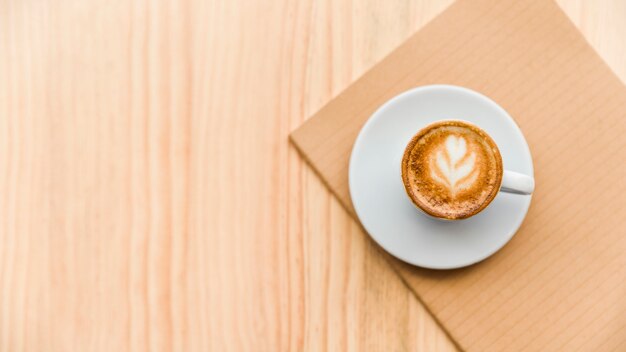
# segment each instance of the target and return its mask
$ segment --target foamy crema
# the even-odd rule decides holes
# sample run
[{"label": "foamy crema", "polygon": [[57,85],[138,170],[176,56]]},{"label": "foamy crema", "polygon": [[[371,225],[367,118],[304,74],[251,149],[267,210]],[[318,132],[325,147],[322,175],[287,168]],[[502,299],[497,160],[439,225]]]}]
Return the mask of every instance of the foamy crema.
[{"label": "foamy crema", "polygon": [[402,162],[402,178],[406,191],[413,203],[426,213],[439,218],[453,220],[466,218],[476,214],[482,210],[493,200],[501,185],[503,172],[501,156],[495,143],[486,133],[476,126],[462,121],[451,120],[434,123],[421,130],[414,136],[406,147]]}]

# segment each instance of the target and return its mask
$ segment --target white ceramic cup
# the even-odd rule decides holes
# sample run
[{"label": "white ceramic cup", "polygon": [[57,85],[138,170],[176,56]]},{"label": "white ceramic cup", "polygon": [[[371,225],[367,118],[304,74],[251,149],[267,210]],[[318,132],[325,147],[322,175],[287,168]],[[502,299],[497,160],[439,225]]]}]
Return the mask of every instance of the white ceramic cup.
[{"label": "white ceramic cup", "polygon": [[[534,178],[524,174],[504,169],[500,166],[497,168],[501,171],[500,179],[501,181],[499,191],[504,192],[522,195],[532,195],[535,185]],[[488,142],[498,150],[496,154],[500,160],[499,164],[501,165],[502,161],[498,146],[490,135],[479,126],[463,120],[452,120],[447,119],[434,122],[418,131],[408,144],[405,150],[404,156],[402,159],[402,175],[403,181],[405,176],[404,171],[407,158],[417,139],[418,138],[432,128],[441,124],[441,123],[460,124],[464,125],[475,130],[489,140]],[[415,200],[414,200],[408,185],[406,182],[404,185],[410,198],[415,205],[426,214],[436,219],[447,220],[462,220],[476,215],[489,206],[495,195],[489,197],[477,211],[469,216],[458,219],[453,219],[445,218],[432,214]]]}]

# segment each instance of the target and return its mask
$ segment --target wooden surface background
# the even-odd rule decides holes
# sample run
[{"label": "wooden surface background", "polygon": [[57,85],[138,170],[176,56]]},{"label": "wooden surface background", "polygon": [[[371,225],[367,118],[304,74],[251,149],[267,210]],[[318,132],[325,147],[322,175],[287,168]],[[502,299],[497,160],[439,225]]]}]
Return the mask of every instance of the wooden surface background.
[{"label": "wooden surface background", "polygon": [[[51,1],[0,0],[0,351],[248,351],[317,350],[455,351],[455,347],[385,261],[380,253],[287,142],[288,133],[449,4],[451,0],[373,1],[306,0],[168,1],[135,0]],[[620,77],[626,79],[626,1],[561,0],[561,6]]]}]

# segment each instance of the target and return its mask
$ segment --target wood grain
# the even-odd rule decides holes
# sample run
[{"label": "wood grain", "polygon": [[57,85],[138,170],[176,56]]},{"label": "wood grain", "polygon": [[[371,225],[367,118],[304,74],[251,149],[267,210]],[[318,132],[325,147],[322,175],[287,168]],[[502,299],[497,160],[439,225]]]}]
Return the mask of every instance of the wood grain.
[{"label": "wood grain", "polygon": [[319,1],[153,2],[154,1],[2,1],[0,11],[0,195],[0,351],[147,351],[410,350],[425,349],[450,350],[452,346],[362,233],[287,142],[288,133],[367,68],[447,4],[428,2],[390,4]]},{"label": "wood grain", "polygon": [[[30,1],[4,0],[0,2],[0,316],[0,351],[119,351],[336,350],[443,351],[455,348],[388,266],[382,256],[286,142],[288,133],[452,1],[431,0],[392,2],[366,1],[148,1]],[[601,2],[563,1],[564,7],[617,72],[626,73],[619,29],[626,13],[618,0]]]}]

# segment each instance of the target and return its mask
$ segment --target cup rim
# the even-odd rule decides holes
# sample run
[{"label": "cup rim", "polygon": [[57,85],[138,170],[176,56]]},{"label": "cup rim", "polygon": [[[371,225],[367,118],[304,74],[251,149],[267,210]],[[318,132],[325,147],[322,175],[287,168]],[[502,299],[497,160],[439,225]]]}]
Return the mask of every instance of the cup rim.
[{"label": "cup rim", "polygon": [[[472,217],[480,213],[490,205],[500,190],[504,172],[502,157],[498,146],[491,136],[481,128],[475,124],[459,119],[445,119],[431,123],[417,131],[406,145],[401,162],[401,177],[405,192],[413,205],[419,210],[425,214],[439,220],[452,221],[464,220]],[[420,202],[418,198],[413,195],[410,190],[411,188],[408,178],[408,166],[410,154],[417,141],[426,133],[432,129],[440,126],[456,126],[467,127],[487,140],[492,147],[496,158],[496,163],[499,170],[497,174],[496,186],[478,209],[472,212],[454,217],[447,217],[430,209]]]}]

